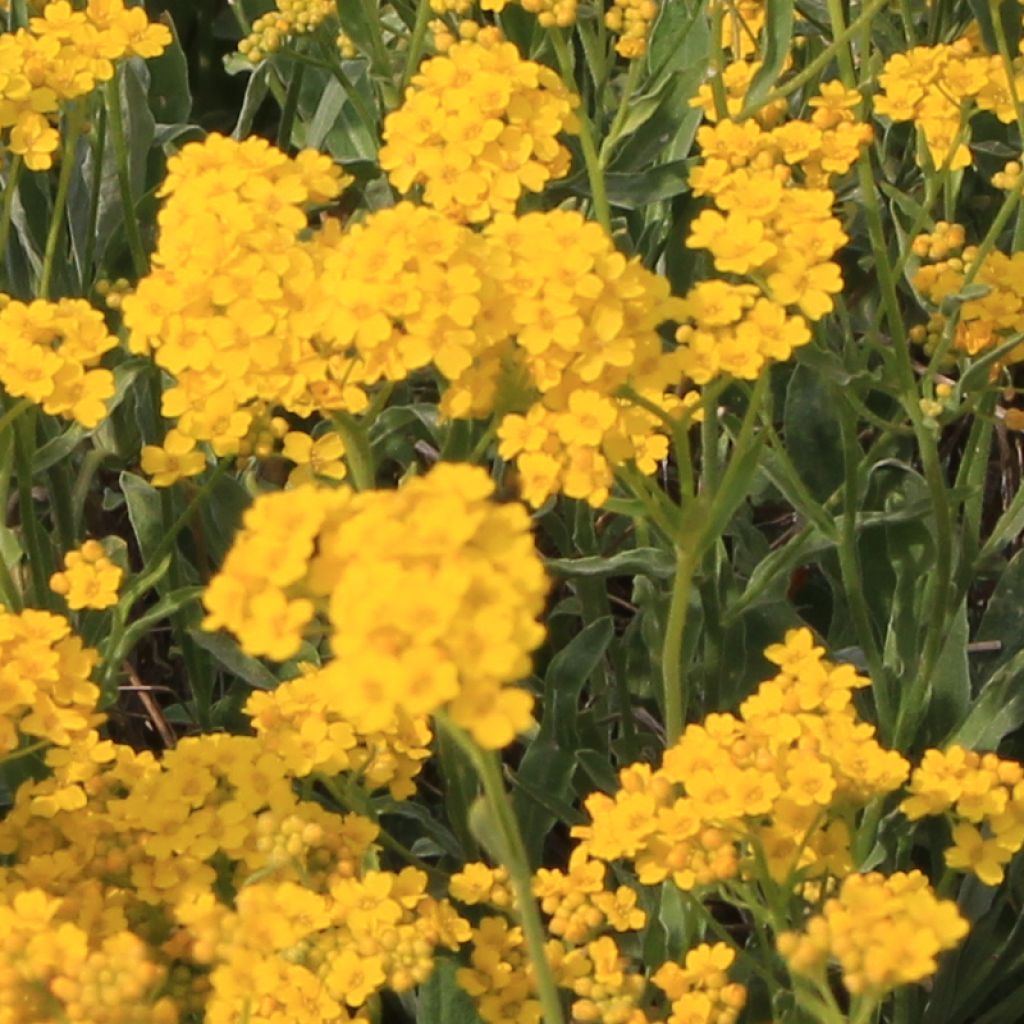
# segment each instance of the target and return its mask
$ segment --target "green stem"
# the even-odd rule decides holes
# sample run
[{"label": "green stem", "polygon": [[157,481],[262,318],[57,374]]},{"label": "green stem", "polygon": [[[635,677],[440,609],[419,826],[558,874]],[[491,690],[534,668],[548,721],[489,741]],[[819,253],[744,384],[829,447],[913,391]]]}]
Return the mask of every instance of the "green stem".
[{"label": "green stem", "polygon": [[[1008,192],[990,225],[981,243],[977,246],[975,254],[966,270],[960,288],[961,292],[973,283],[984,266],[986,260],[1019,204],[1024,186],[1024,174]],[[926,382],[930,381],[941,365],[952,343],[959,320],[959,306],[953,313],[947,316],[940,341],[932,355],[925,376]]]},{"label": "green stem", "polygon": [[[595,218],[611,237],[611,216],[601,162],[595,145],[591,122],[582,105],[577,112],[579,124],[579,137],[591,191]],[[577,93],[572,67],[571,57],[565,37],[561,29],[556,27],[549,30],[549,35],[552,41],[562,77],[567,88]]]},{"label": "green stem", "polygon": [[45,246],[43,263],[39,282],[37,288],[37,298],[49,299],[55,267],[56,254],[64,222],[64,218],[72,175],[76,165],[76,150],[84,118],[84,109],[79,103],[72,103],[66,113],[64,127],[65,135],[58,180],[58,184]]},{"label": "green stem", "polygon": [[600,148],[599,161],[602,169],[607,166],[621,134],[629,112],[629,105],[638,83],[644,62],[640,60],[631,60],[623,90],[613,122]]},{"label": "green stem", "polygon": [[54,570],[52,554],[47,537],[41,534],[39,521],[35,513],[32,491],[32,454],[35,449],[36,425],[36,410],[21,419],[15,424],[15,457],[19,499],[20,523],[32,581],[33,595],[36,605],[42,608],[56,608],[57,602],[49,587],[49,580]]},{"label": "green stem", "polygon": [[358,420],[349,413],[342,411],[333,414],[331,418],[335,429],[342,439],[345,451],[345,459],[351,475],[351,480],[355,488],[360,491],[373,490],[376,486],[376,470],[372,450],[364,429]]},{"label": "green stem", "polygon": [[501,846],[505,851],[506,864],[516,901],[516,905],[526,941],[545,1024],[564,1024],[561,1002],[554,976],[545,951],[546,934],[532,888],[532,877],[525,847],[516,817],[501,776],[501,764],[496,752],[483,750],[462,730],[440,714],[435,717],[441,726],[466,753],[474,764],[484,789],[484,797],[501,838]]},{"label": "green stem", "polygon": [[286,56],[291,60],[313,67],[329,71],[340,84],[362,125],[370,138],[376,140],[378,136],[378,128],[376,116],[369,109],[353,83],[344,70],[336,48],[318,34],[316,38],[324,57],[323,61],[317,60],[298,50],[281,50],[281,55]]},{"label": "green stem", "polygon": [[125,232],[136,277],[140,278],[148,274],[149,264],[142,240],[141,231],[132,193],[130,151],[125,131],[120,98],[121,69],[117,65],[114,76],[104,86],[105,101],[109,126],[114,148]]},{"label": "green stem", "polygon": [[47,747],[51,746],[51,741],[47,740],[41,740],[27,745],[16,750],[0,758],[0,766],[5,766],[16,760],[32,755]]},{"label": "green stem", "polygon": [[415,20],[406,56],[406,60],[400,84],[400,90],[403,95],[416,71],[423,53],[426,34],[431,14],[430,0],[418,0]]},{"label": "green stem", "polygon": [[694,574],[706,551],[719,539],[715,527],[723,510],[723,502],[731,502],[745,451],[750,443],[770,381],[770,373],[764,372],[758,379],[752,391],[740,430],[736,438],[731,461],[696,529],[684,510],[683,526],[675,541],[677,562],[662,650],[662,674],[666,737],[666,745],[671,746],[680,736],[684,725],[688,696],[683,660],[686,625]]},{"label": "green stem", "polygon": [[745,120],[754,115],[764,107],[777,101],[788,97],[812,80],[832,62],[840,48],[846,44],[883,9],[889,6],[891,0],[872,0],[857,19],[848,26],[833,32],[833,41],[824,49],[800,72],[787,81],[786,84],[771,91],[758,103],[744,107],[735,120]]},{"label": "green stem", "polygon": [[839,418],[843,446],[844,474],[843,514],[837,550],[843,584],[855,630],[866,659],[880,722],[887,728],[892,721],[891,695],[888,690],[881,649],[878,644],[863,585],[863,578],[857,545],[857,518],[859,507],[858,469],[863,459],[863,452],[857,440],[855,415],[837,392],[835,398],[840,414]]},{"label": "green stem", "polygon": [[293,65],[276,137],[277,148],[286,151],[290,148],[292,135],[305,69],[305,63],[295,63]]},{"label": "green stem", "polygon": [[14,155],[11,160],[3,191],[2,201],[0,201],[0,272],[4,271],[6,262],[7,249],[13,212],[13,201],[18,189],[21,173],[24,165],[20,155]]},{"label": "green stem", "polygon": [[688,700],[685,676],[683,669],[683,651],[693,578],[698,561],[696,545],[690,546],[684,543],[677,543],[677,562],[662,650],[663,697],[665,717],[666,747],[672,746],[682,734]]},{"label": "green stem", "polygon": [[95,132],[95,142],[93,151],[94,173],[91,188],[86,245],[81,268],[80,292],[85,295],[91,286],[94,275],[94,264],[103,176],[103,167],[106,148],[107,122],[106,107],[100,108],[98,122]]}]

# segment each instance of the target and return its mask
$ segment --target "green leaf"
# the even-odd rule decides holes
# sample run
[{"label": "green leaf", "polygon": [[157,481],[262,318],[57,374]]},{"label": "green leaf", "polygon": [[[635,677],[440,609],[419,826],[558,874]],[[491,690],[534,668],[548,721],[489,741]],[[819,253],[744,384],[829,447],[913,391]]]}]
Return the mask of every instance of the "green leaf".
[{"label": "green leaf", "polygon": [[678,160],[656,166],[640,173],[606,173],[605,180],[608,200],[612,205],[636,211],[651,203],[671,198],[688,190],[687,168],[688,162],[684,160]]},{"label": "green leaf", "polygon": [[211,565],[220,565],[232,543],[244,513],[251,503],[251,495],[238,480],[226,474],[216,480],[200,508],[206,543],[208,560]]},{"label": "green leaf", "polygon": [[586,775],[591,781],[592,786],[607,793],[613,793],[620,787],[617,776],[609,761],[608,756],[592,749],[579,749],[576,755],[578,763]]},{"label": "green leaf", "polygon": [[794,0],[766,0],[766,20],[764,30],[765,41],[762,57],[762,66],[754,76],[746,95],[744,106],[749,109],[759,106],[775,84],[791,51],[794,17]]},{"label": "green leaf", "polygon": [[577,746],[576,719],[579,713],[579,699],[584,685],[604,657],[614,633],[613,619],[609,616],[593,621],[552,658],[544,677],[545,713],[540,731],[548,738],[555,736],[562,749],[571,750]]},{"label": "green leaf", "polygon": [[1001,648],[994,660],[989,657],[976,663],[990,673],[1002,666],[1024,649],[1024,633],[1021,629],[1021,609],[1024,605],[1024,550],[1017,553],[1006,565],[987,604],[985,612],[978,627],[975,639],[979,641],[998,642]]},{"label": "green leaf", "polygon": [[553,574],[564,577],[601,577],[645,575],[658,578],[671,578],[675,572],[676,560],[671,552],[657,548],[636,548],[609,556],[589,556],[578,558],[561,558],[545,559],[545,567]]},{"label": "green leaf", "polygon": [[148,565],[151,555],[159,545],[163,535],[163,524],[160,493],[156,488],[139,476],[125,471],[120,474],[119,482],[126,501],[131,524],[144,564]]},{"label": "green leaf", "polygon": [[184,608],[200,599],[204,588],[200,586],[186,586],[168,592],[151,608],[131,623],[130,627],[124,633],[116,651],[108,653],[107,659],[119,662],[131,653],[138,642],[157,624],[171,617]]},{"label": "green leaf", "polygon": [[469,826],[470,809],[479,792],[476,769],[466,754],[443,728],[436,732],[437,754],[443,781],[444,802],[447,819],[462,848],[455,855],[461,859],[478,859],[479,848]]},{"label": "green leaf", "polygon": [[971,688],[967,649],[969,634],[966,602],[959,607],[948,632],[932,678],[930,701],[925,724],[926,734],[930,742],[938,742],[965,719],[970,708]]},{"label": "green leaf", "polygon": [[556,820],[568,824],[577,824],[586,819],[571,805],[572,783],[577,761],[571,752],[561,749],[540,731],[527,749],[513,778],[515,789],[512,796],[513,804],[531,865],[541,866],[545,840]]},{"label": "green leaf", "polygon": [[842,484],[844,476],[844,464],[840,423],[836,409],[835,394],[820,374],[808,367],[798,365],[791,376],[786,393],[784,420],[786,449],[803,482],[814,498],[820,502],[825,500]]},{"label": "green leaf", "polygon": [[651,78],[659,82],[672,73],[700,63],[705,70],[711,59],[710,38],[710,28],[706,11],[706,5],[695,0],[675,0],[662,5],[657,19],[651,31],[646,57]]},{"label": "green leaf", "polygon": [[439,958],[429,979],[419,988],[415,1018],[418,1024],[481,1024],[481,1019],[477,1013],[473,1000],[458,984],[456,978],[456,965],[448,958]]},{"label": "green leaf", "polygon": [[66,458],[82,441],[86,435],[86,430],[76,423],[42,445],[33,453],[32,464],[33,475],[41,474]]},{"label": "green leaf", "polygon": [[493,814],[490,806],[484,796],[479,796],[471,804],[468,815],[468,825],[471,833],[476,841],[494,863],[501,864],[509,864],[515,861],[507,845],[498,821]]},{"label": "green leaf", "polygon": [[[235,126],[232,132],[232,138],[236,140],[244,139],[251,133],[254,120],[269,91],[269,81],[273,70],[268,60],[264,60],[252,70],[251,76],[246,88],[243,100]],[[251,64],[246,61],[247,68],[252,68]]]},{"label": "green leaf", "polygon": [[165,12],[158,18],[172,33],[172,42],[160,55],[147,61],[150,77],[149,100],[150,108],[156,120],[162,124],[183,123],[190,117],[192,109],[192,99],[189,80],[187,59],[181,44],[173,19],[169,13]]},{"label": "green leaf", "polygon": [[211,654],[214,659],[234,677],[242,680],[254,689],[267,690],[275,689],[279,683],[277,677],[259,660],[243,652],[236,641],[224,633],[211,633],[198,628],[192,628],[187,631],[196,644]]},{"label": "green leaf", "polygon": [[948,738],[947,742],[961,744],[969,749],[994,750],[1003,738],[1024,724],[1024,687],[1020,684],[1024,673],[1024,650],[1021,650],[993,672],[960,725]]}]

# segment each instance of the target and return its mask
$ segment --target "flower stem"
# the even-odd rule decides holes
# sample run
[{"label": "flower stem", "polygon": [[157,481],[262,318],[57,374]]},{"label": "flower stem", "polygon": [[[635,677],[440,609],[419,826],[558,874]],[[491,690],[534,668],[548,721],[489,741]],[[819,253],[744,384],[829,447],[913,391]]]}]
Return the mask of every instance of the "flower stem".
[{"label": "flower stem", "polygon": [[400,84],[400,90],[403,95],[411,79],[417,68],[424,49],[424,42],[431,13],[430,0],[418,0],[416,17],[406,56],[406,61]]},{"label": "flower stem", "polygon": [[13,202],[17,189],[23,167],[23,161],[20,155],[14,155],[11,160],[3,190],[2,203],[0,203],[0,271],[4,270],[13,211]]},{"label": "flower stem", "polygon": [[75,154],[84,117],[84,110],[80,104],[72,103],[65,116],[65,136],[57,189],[45,246],[43,263],[39,282],[37,288],[37,296],[41,299],[49,299],[55,265],[56,253],[61,234],[72,174],[76,165]]},{"label": "flower stem", "polygon": [[132,194],[130,155],[121,108],[119,83],[122,77],[119,66],[114,75],[105,85],[105,100],[110,131],[114,148],[126,236],[136,277],[140,278],[148,274],[149,264],[142,240],[140,227]]},{"label": "flower stem", "polygon": [[545,949],[545,932],[532,887],[532,878],[525,846],[512,806],[502,780],[500,762],[496,752],[482,750],[462,729],[439,713],[436,718],[440,726],[467,755],[474,765],[483,787],[485,800],[499,834],[508,872],[515,896],[516,904],[534,971],[535,981],[545,1024],[565,1024],[557,986]]},{"label": "flower stem", "polygon": [[[579,136],[591,192],[594,214],[597,220],[610,236],[612,232],[610,209],[607,198],[606,187],[601,163],[594,140],[592,126],[588,116],[582,107],[577,111],[579,123]],[[565,37],[560,28],[552,28],[549,32],[558,62],[561,76],[567,87],[575,93],[576,89],[571,58]]]},{"label": "flower stem", "polygon": [[666,733],[666,744],[671,747],[681,735],[685,719],[688,696],[683,660],[686,625],[694,574],[704,555],[718,539],[722,515],[737,499],[736,488],[742,484],[738,478],[745,461],[743,457],[750,445],[770,379],[769,372],[763,372],[753,388],[740,430],[736,437],[730,462],[712,497],[701,496],[706,502],[695,527],[694,518],[683,508],[683,525],[675,541],[677,562],[662,650],[662,675]]}]

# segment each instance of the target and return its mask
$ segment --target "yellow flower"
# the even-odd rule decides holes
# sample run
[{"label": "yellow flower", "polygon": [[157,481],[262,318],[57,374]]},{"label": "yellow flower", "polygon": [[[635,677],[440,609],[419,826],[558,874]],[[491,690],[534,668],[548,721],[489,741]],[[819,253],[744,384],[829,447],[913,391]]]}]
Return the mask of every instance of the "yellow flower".
[{"label": "yellow flower", "polygon": [[92,540],[86,542],[76,551],[69,551],[64,558],[65,571],[54,574],[50,580],[51,590],[66,597],[69,609],[80,610],[84,608],[101,609],[109,607],[117,603],[119,589],[123,575],[122,570],[109,559],[99,542]]}]

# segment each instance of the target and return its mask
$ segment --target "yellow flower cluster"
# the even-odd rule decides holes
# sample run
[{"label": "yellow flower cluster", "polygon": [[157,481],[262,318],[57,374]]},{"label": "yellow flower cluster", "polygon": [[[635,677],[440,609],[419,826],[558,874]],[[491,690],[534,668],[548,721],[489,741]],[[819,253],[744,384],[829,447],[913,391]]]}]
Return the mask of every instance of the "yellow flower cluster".
[{"label": "yellow flower cluster", "polygon": [[275,8],[255,19],[247,37],[239,42],[238,51],[255,64],[291,41],[292,37],[311,33],[336,11],[334,0],[275,0]]},{"label": "yellow flower cluster", "polygon": [[[514,362],[523,370],[509,375],[509,358],[500,348],[491,352],[446,392],[441,407],[455,415],[473,411],[473,394],[510,390],[509,378],[540,396],[523,415],[514,410],[523,403],[503,397],[512,408],[499,425],[500,455],[516,461],[524,497],[536,506],[558,490],[600,506],[606,499],[612,482],[612,468],[631,461],[643,472],[651,475],[668,450],[658,419],[619,396],[626,385],[669,413],[681,410],[685,404],[669,391],[682,377],[676,354],[664,354],[658,326],[680,314],[680,302],[670,296],[668,281],[618,252],[600,227],[571,211],[553,211],[498,219],[485,233],[493,244],[490,272],[502,281],[516,342]],[[497,386],[505,372],[505,388]]]},{"label": "yellow flower cluster", "polygon": [[733,2],[726,0],[714,0],[709,6],[709,11],[713,13],[717,7],[722,10],[722,46],[740,60],[758,52],[761,34],[767,18],[767,5],[765,0],[737,0]]},{"label": "yellow flower cluster", "polygon": [[735,951],[724,943],[700,944],[686,954],[684,964],[666,963],[653,975],[652,980],[671,1001],[671,1013],[666,1024],[688,1024],[695,1021],[701,1024],[734,1024],[746,1003],[747,992],[744,986],[728,980],[727,972],[735,960]]},{"label": "yellow flower cluster", "polygon": [[104,609],[116,604],[123,575],[122,569],[111,561],[101,544],[93,539],[82,544],[78,549],[67,552],[64,557],[64,571],[52,574],[50,581],[51,589],[66,598],[70,610],[93,609]]},{"label": "yellow flower cluster", "polygon": [[475,223],[487,221],[498,212],[513,212],[523,191],[540,192],[550,180],[565,176],[570,166],[570,153],[557,139],[559,133],[576,131],[575,102],[554,70],[522,58],[513,44],[497,40],[487,46],[480,40],[454,44],[445,55],[426,61],[413,78],[401,107],[387,116],[379,161],[394,186],[404,194],[417,185],[423,185],[423,202],[457,220]]},{"label": "yellow flower cluster", "polygon": [[29,170],[45,170],[51,167],[60,139],[52,123],[61,104],[81,98],[114,75],[114,62],[134,56],[146,58],[158,56],[172,41],[168,27],[149,22],[143,7],[125,7],[123,0],[89,0],[83,11],[75,10],[67,0],[54,0],[41,8],[41,16],[31,18],[28,28],[0,35],[0,131],[4,134],[3,147],[23,160]]},{"label": "yellow flower cluster", "polygon": [[[748,91],[753,79],[762,66],[762,62],[757,60],[738,60],[729,63],[722,71],[721,77],[726,103],[725,115],[734,119],[744,107]],[[720,120],[716,104],[714,89],[709,81],[700,86],[696,96],[690,100],[690,106],[702,109],[707,120],[714,124]],[[765,104],[755,115],[758,122],[765,128],[773,127],[783,118],[789,106],[785,98]],[[826,88],[834,83],[826,83]]]},{"label": "yellow flower cluster", "polygon": [[964,37],[950,44],[916,47],[890,57],[878,77],[882,92],[874,100],[874,112],[897,122],[910,121],[921,129],[932,164],[937,168],[947,164],[953,171],[970,166],[973,159],[967,144],[970,137],[969,120],[976,111],[990,111],[1005,125],[1017,120],[1014,96],[1024,94],[1024,71],[1017,69],[1013,83],[1009,81],[1002,58],[998,54],[979,53],[972,38]]},{"label": "yellow flower cluster", "polygon": [[911,776],[909,788],[910,795],[901,805],[902,812],[912,820],[935,815],[948,815],[952,820],[954,845],[945,851],[946,865],[957,870],[973,872],[986,885],[998,885],[1003,879],[1005,866],[1024,846],[1024,769],[1020,764],[989,753],[983,755],[953,745],[945,751],[929,750]]},{"label": "yellow flower cluster", "polygon": [[396,873],[373,869],[377,825],[359,815],[337,815],[295,796],[287,767],[256,738],[209,734],[183,741],[160,760],[111,744],[102,753],[81,744],[75,758],[57,767],[58,776],[78,778],[82,803],[61,809],[49,806],[60,778],[24,783],[0,829],[1,868],[0,947],[10,961],[0,985],[0,1010],[12,1024],[66,1021],[78,1024],[174,1024],[176,1006],[184,1018],[231,1024],[317,1024],[368,1019],[365,1005],[383,986],[402,993],[428,978],[438,945],[454,951],[469,937],[469,928],[448,902],[427,895],[425,874],[412,868]]},{"label": "yellow flower cluster", "polygon": [[921,871],[884,876],[879,873],[853,874],[844,880],[837,896],[827,901],[821,914],[810,919],[803,933],[783,933],[778,940],[778,947],[794,972],[823,979],[830,956],[838,960],[846,988],[854,995],[866,994],[877,998],[902,985],[920,981],[936,971],[938,953],[955,947],[969,930],[954,901],[937,899]]},{"label": "yellow flower cluster", "polygon": [[568,871],[541,869],[536,874],[533,887],[542,909],[549,917],[548,932],[572,945],[582,945],[594,938],[599,931],[609,928],[622,932],[639,930],[645,925],[646,915],[637,905],[637,892],[625,885],[611,891],[606,889],[607,866],[600,861],[588,859],[584,848],[578,846],[569,860]]},{"label": "yellow flower cluster", "polygon": [[585,801],[592,823],[574,828],[590,855],[601,860],[634,859],[640,881],[652,885],[671,877],[682,890],[693,890],[738,876],[755,878],[762,866],[776,882],[798,882],[830,873],[841,876],[850,869],[849,811],[899,787],[909,769],[901,756],[878,745],[872,726],[859,721],[852,702],[852,691],[868,684],[851,666],[830,664],[805,628],[788,632],[784,643],[767,648],[765,656],[779,666],[779,673],[740,705],[739,715],[710,714],[702,725],[689,725],[678,742],[665,753],[662,766],[655,771],[639,763],[621,771],[621,790],[613,797],[596,792]]},{"label": "yellow flower cluster", "polygon": [[[307,415],[315,406],[314,392],[341,392],[357,404],[366,397],[352,380],[347,387],[334,383],[335,368],[316,350],[316,303],[307,306],[320,277],[320,236],[304,242],[299,237],[307,227],[306,207],[337,197],[343,178],[328,157],[306,150],[291,158],[257,137],[238,142],[213,134],[202,143],[190,143],[168,162],[168,174],[160,193],[167,200],[159,216],[159,243],[151,272],[121,303],[133,353],[151,353],[159,366],[174,376],[177,385],[164,393],[162,412],[178,422],[161,447],[147,446],[142,452],[143,466],[159,487],[204,470],[207,461],[196,445],[208,441],[217,455],[247,454],[275,437],[270,415],[276,405]],[[337,368],[342,380],[349,380],[351,366]]]},{"label": "yellow flower cluster", "polygon": [[451,417],[481,417],[507,411],[499,428],[502,457],[516,460],[523,496],[535,506],[559,490],[600,506],[609,495],[613,467],[632,460],[643,473],[651,474],[668,450],[658,419],[617,396],[626,384],[669,413],[685,405],[670,392],[682,375],[674,355],[664,353],[657,327],[680,312],[666,280],[620,254],[600,227],[573,211],[498,216],[479,233],[431,209],[404,203],[375,214],[341,234],[325,254],[323,300],[309,298],[307,309],[317,307],[321,352],[341,366],[358,366],[352,376],[369,385],[381,379],[396,381],[432,364],[448,380],[439,407]]},{"label": "yellow flower cluster", "polygon": [[657,0],[613,0],[612,6],[605,15],[605,23],[607,28],[619,36],[615,49],[619,55],[632,60],[646,55],[648,35],[659,10]]},{"label": "yellow flower cluster", "polygon": [[104,718],[95,712],[100,690],[89,679],[97,658],[96,652],[84,646],[64,618],[44,611],[29,610],[16,614],[0,609],[0,758],[16,751],[23,735],[65,748],[95,734],[95,728]]},{"label": "yellow flower cluster", "polygon": [[533,968],[527,951],[522,927],[510,924],[504,916],[486,916],[470,933],[471,948],[468,967],[460,967],[455,974],[459,986],[473,998],[478,1014],[488,1024],[505,1024],[510,1021],[537,1023],[542,1020],[541,1005],[536,993]]},{"label": "yellow flower cluster", "polygon": [[[1024,251],[1007,255],[997,249],[986,254],[972,282],[979,287],[979,294],[959,302],[957,322],[952,337],[952,349],[969,356],[974,356],[996,347],[1024,329]],[[923,345],[927,351],[934,351],[947,329],[947,315],[941,308],[945,300],[961,292],[967,273],[980,256],[977,247],[965,245],[965,230],[961,225],[939,222],[933,232],[920,235],[913,241],[913,253],[921,259],[930,261],[920,266],[913,278],[914,286],[935,309],[926,324],[912,328],[911,337]],[[1005,363],[1024,359],[1024,345],[1012,349],[1004,358]]]},{"label": "yellow flower cluster", "polygon": [[695,196],[711,196],[715,208],[704,210],[692,223],[686,247],[709,250],[720,273],[750,278],[753,284],[717,280],[698,283],[685,298],[685,321],[677,332],[683,373],[700,385],[725,372],[744,379],[755,379],[769,361],[788,359],[793,349],[807,343],[811,337],[808,321],[819,320],[834,308],[832,296],[842,289],[842,276],[833,257],[848,239],[832,210],[835,197],[827,185],[831,175],[846,173],[871,135],[870,127],[856,122],[851,108],[858,98],[840,87],[824,86],[810,122],[790,121],[770,130],[751,120],[738,123],[727,120],[702,127],[697,134],[703,162],[691,172],[690,184]]},{"label": "yellow flower cluster", "polygon": [[115,392],[113,373],[98,366],[104,354],[118,345],[117,339],[109,333],[102,314],[81,299],[39,300],[25,303],[0,296],[0,334],[5,339],[0,354],[0,382],[10,396],[27,399],[41,406],[46,413],[72,419],[88,429],[97,426],[107,414],[106,402]]},{"label": "yellow flower cluster", "polygon": [[387,787],[395,799],[404,799],[415,791],[414,779],[430,754],[431,731],[425,717],[412,717],[397,707],[393,720],[373,732],[357,732],[352,723],[347,697],[333,672],[312,670],[294,680],[283,683],[271,692],[253,692],[244,707],[266,749],[278,755],[294,777],[303,778],[315,772],[333,775],[344,772],[357,779],[367,791]]},{"label": "yellow flower cluster", "polygon": [[[646,988],[644,972],[623,950],[610,932],[637,934],[646,926],[646,914],[638,906],[638,893],[628,886],[606,889],[606,865],[588,858],[583,847],[576,848],[567,871],[540,869],[532,886],[548,919],[545,928],[552,937],[544,948],[558,986],[573,993],[572,1020],[600,1024],[647,1024],[655,1019],[642,1010]],[[473,997],[480,1015],[489,1024],[540,1020],[540,1003],[536,996],[533,968],[526,955],[522,931],[505,917],[513,903],[504,871],[472,863],[451,879],[449,894],[470,906],[488,904],[504,915],[484,917],[473,931],[469,966],[456,972],[459,984]],[[726,972],[733,962],[733,952],[723,945],[702,945],[690,950],[683,963],[664,963],[651,980],[667,994],[672,1004],[667,1024],[734,1024],[746,998],[744,986],[729,982]]]},{"label": "yellow flower cluster", "polygon": [[322,351],[329,353],[337,376],[354,367],[348,378],[371,384],[381,379],[396,381],[432,364],[451,381],[467,371],[479,355],[504,340],[510,327],[502,316],[502,299],[488,263],[493,256],[481,236],[432,209],[405,202],[381,211],[339,236],[324,259],[324,278],[330,292],[322,304]]},{"label": "yellow flower cluster", "polygon": [[207,892],[179,905],[176,917],[199,938],[192,951],[198,963],[212,965],[205,1020],[211,1024],[272,1024],[284,1020],[298,1024],[371,1019],[363,1008],[382,987],[403,993],[426,980],[433,968],[434,949],[440,946],[455,950],[469,935],[469,927],[445,901],[438,901],[426,894],[426,874],[409,867],[400,873],[368,871],[360,876],[328,875],[319,887],[287,881],[249,884],[239,891],[234,911],[216,902]]},{"label": "yellow flower cluster", "polygon": [[445,463],[397,491],[354,492],[306,487],[262,496],[246,513],[243,528],[205,595],[207,629],[228,628],[248,653],[282,660],[295,654],[316,615],[327,619],[333,657],[318,673],[318,686],[334,716],[345,717],[362,734],[391,728],[399,708],[414,717],[446,709],[455,723],[469,730],[481,744],[495,749],[508,743],[531,722],[532,697],[524,690],[507,685],[529,674],[531,652],[544,636],[537,621],[547,587],[541,562],[534,549],[525,508],[492,503],[493,483],[481,469]]},{"label": "yellow flower cluster", "polygon": [[0,993],[0,1013],[7,1024],[46,1024],[59,1021],[63,1024],[177,1024],[179,1017],[174,999],[163,993],[167,979],[166,967],[153,961],[147,943],[128,930],[118,930],[98,939],[74,921],[74,898],[53,898],[40,888],[24,888],[17,892],[5,891],[0,906],[0,954],[4,961],[3,984]]}]

